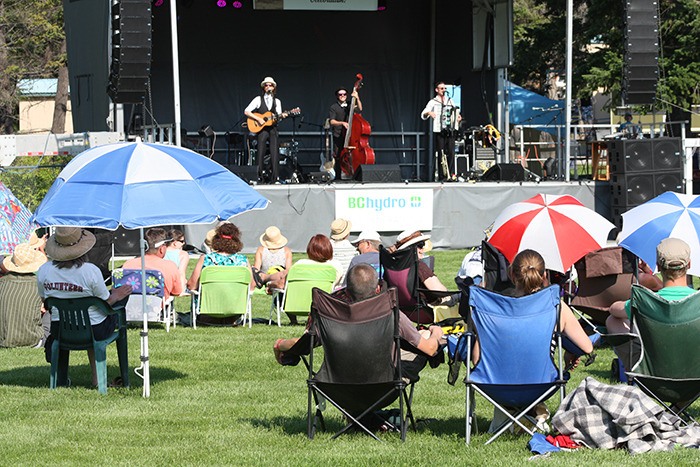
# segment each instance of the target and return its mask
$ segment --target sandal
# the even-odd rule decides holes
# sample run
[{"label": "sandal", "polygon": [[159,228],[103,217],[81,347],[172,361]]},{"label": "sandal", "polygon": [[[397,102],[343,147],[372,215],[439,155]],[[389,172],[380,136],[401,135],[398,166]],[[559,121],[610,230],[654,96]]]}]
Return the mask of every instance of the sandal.
[{"label": "sandal", "polygon": [[265,284],[260,275],[260,273],[258,269],[253,267],[254,268],[251,268],[253,278],[255,282],[256,286],[256,288],[262,288]]}]

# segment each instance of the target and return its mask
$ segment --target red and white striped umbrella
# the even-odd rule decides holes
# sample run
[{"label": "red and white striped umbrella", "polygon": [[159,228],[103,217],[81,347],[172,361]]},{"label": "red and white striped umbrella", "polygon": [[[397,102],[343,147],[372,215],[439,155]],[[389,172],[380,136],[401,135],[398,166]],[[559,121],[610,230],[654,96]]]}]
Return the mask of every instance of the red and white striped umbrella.
[{"label": "red and white striped umbrella", "polygon": [[559,195],[539,194],[529,199],[510,205],[499,214],[495,221],[491,236],[488,242],[500,250],[510,262],[522,250],[531,249],[540,253],[544,257],[546,268],[557,271],[567,272],[575,262],[588,253],[604,247],[610,230],[616,226],[605,218],[585,206],[577,199],[570,195]]}]

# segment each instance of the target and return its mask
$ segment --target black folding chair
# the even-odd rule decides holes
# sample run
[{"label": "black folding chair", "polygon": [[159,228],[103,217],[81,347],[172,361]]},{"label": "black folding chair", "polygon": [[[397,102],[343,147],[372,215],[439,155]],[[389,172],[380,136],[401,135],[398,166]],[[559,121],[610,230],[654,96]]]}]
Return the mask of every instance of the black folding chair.
[{"label": "black folding chair", "polygon": [[[325,401],[337,408],[348,423],[332,437],[334,439],[354,427],[379,440],[368,424],[375,416],[374,412],[393,404],[398,398],[399,412],[399,423],[382,420],[390,429],[400,432],[401,440],[405,440],[408,419],[415,430],[415,424],[411,409],[413,386],[407,392],[407,384],[401,376],[399,325],[399,311],[396,290],[392,289],[360,302],[348,303],[315,287],[312,301],[308,364],[309,368],[308,387],[308,438],[313,439],[318,424],[325,429],[322,409]],[[318,370],[314,369],[314,346],[320,340],[324,352],[323,361]]]}]

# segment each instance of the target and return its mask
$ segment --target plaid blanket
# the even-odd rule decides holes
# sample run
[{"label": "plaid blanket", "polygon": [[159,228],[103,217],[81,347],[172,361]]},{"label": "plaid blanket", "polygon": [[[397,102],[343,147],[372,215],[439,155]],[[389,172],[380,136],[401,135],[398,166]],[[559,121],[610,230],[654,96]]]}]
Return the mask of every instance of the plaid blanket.
[{"label": "plaid blanket", "polygon": [[575,441],[591,447],[610,449],[626,446],[630,453],[634,454],[656,450],[671,450],[677,444],[689,447],[700,448],[700,427],[696,423],[685,427],[678,417],[666,411],[652,399],[635,386],[603,384],[588,376],[574,391],[565,398],[552,420],[553,427],[561,433],[569,436]]}]

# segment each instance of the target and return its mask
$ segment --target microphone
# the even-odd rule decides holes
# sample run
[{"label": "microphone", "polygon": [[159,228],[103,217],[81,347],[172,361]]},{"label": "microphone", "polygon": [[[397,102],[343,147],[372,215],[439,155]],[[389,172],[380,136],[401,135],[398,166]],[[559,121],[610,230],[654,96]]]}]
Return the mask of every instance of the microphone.
[{"label": "microphone", "polygon": [[304,116],[302,115],[300,119],[300,121],[298,125],[298,129],[301,129],[302,125],[302,124],[304,121]]},{"label": "microphone", "polygon": [[448,98],[450,94],[449,91],[445,90],[444,94],[445,94]]}]

